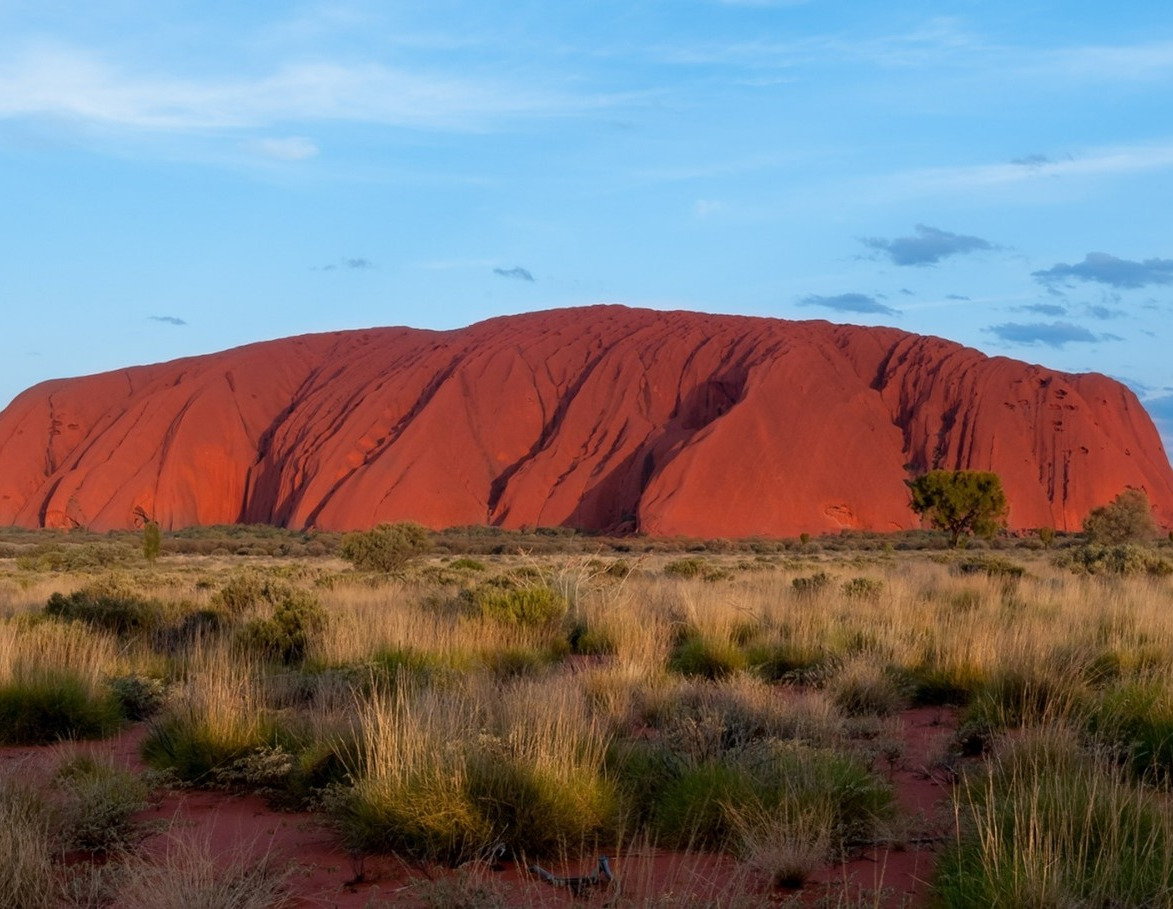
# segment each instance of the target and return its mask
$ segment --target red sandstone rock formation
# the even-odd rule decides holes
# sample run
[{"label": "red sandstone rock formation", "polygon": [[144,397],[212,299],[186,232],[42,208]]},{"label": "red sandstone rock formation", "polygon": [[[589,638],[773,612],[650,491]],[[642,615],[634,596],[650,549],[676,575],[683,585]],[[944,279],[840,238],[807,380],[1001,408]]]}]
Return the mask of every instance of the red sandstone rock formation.
[{"label": "red sandstone rock formation", "polygon": [[1132,392],[1105,376],[1064,374],[893,329],[597,306],[499,318],[451,332],[388,328],[301,337],[90,377],[46,382],[23,393],[0,416],[0,525],[127,528],[144,512],[167,529],[209,523],[266,522],[297,528],[351,529],[407,518],[435,527],[470,524],[572,526],[588,529],[702,536],[794,535],[858,527],[883,530],[916,527],[904,480],[929,467],[989,469],[1001,475],[1009,499],[1011,528],[1078,529],[1085,514],[1130,485],[1146,490],[1163,524],[1173,524],[1173,474],[1154,427]]}]

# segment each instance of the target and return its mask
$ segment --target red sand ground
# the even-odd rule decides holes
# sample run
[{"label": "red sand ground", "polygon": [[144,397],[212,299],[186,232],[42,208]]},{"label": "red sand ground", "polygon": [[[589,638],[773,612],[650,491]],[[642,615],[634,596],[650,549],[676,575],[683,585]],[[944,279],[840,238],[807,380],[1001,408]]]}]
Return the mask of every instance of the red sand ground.
[{"label": "red sand ground", "polygon": [[600,306],[502,317],[448,333],[390,327],[292,338],[169,363],[43,383],[21,394],[0,416],[0,526],[127,528],[149,515],[164,528],[242,522],[347,530],[408,518],[428,525],[571,526],[589,530],[712,537],[783,536],[854,529],[892,530],[917,526],[904,483],[910,471],[935,467],[993,470],[1000,475],[1010,504],[1009,527],[1077,530],[1086,514],[1130,485],[1147,491],[1160,522],[1173,525],[1173,473],[1151,421],[1131,391],[1101,374],[1068,375],[894,329]]},{"label": "red sand ground", "polygon": [[[207,791],[171,791],[139,817],[156,831],[142,843],[143,854],[164,854],[170,837],[206,837],[217,854],[228,856],[241,848],[292,869],[287,884],[301,906],[328,909],[359,909],[383,904],[411,906],[419,903],[415,896],[431,877],[453,873],[405,862],[393,856],[371,856],[359,863],[348,856],[328,827],[311,814],[273,811],[260,798]],[[905,753],[891,774],[901,812],[914,820],[909,826],[910,844],[902,849],[884,847],[867,850],[847,863],[825,867],[800,891],[777,891],[770,895],[780,902],[798,896],[804,906],[816,906],[821,898],[845,892],[884,891],[877,905],[892,909],[915,909],[926,905],[936,842],[949,835],[951,822],[941,814],[949,795],[948,784],[932,774],[932,767],[956,725],[955,711],[939,708],[916,708],[900,715]],[[611,858],[625,898],[691,893],[703,898],[726,891],[739,868],[733,858],[719,855],[636,852]],[[146,731],[140,724],[106,741],[41,747],[0,749],[0,766],[51,769],[73,749],[83,750],[135,771],[144,770],[138,750]],[[576,905],[567,891],[548,886],[509,863],[501,870],[471,869],[489,885],[509,887],[516,906],[557,907]],[[549,867],[557,874],[574,875],[592,871],[590,858]],[[611,894],[602,891],[586,902],[601,906]]]}]

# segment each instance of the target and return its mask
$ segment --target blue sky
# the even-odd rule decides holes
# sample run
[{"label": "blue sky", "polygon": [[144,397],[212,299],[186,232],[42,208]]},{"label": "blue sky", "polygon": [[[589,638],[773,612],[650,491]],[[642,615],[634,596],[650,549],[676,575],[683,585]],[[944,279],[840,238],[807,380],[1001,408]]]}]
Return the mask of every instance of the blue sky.
[{"label": "blue sky", "polygon": [[504,313],[598,302],[896,326],[1068,371],[1100,370],[1133,386],[1173,442],[1173,10],[1169,3],[921,2],[718,0],[447,0],[322,3],[0,0],[0,305],[4,314],[0,405],[37,380],[162,360],[306,332],[384,325],[450,328]]}]

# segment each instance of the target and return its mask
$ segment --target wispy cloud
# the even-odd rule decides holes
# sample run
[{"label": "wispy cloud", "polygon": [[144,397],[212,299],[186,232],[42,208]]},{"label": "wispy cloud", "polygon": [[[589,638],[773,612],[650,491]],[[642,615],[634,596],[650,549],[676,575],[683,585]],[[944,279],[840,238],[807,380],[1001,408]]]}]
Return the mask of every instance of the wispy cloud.
[{"label": "wispy cloud", "polygon": [[493,269],[493,273],[501,277],[529,282],[534,282],[535,280],[531,272],[520,266],[516,266],[508,269],[498,267]]},{"label": "wispy cloud", "polygon": [[1090,304],[1084,308],[1087,314],[1096,319],[1104,321],[1121,318],[1127,315],[1126,311],[1117,307],[1112,307],[1100,304]]},{"label": "wispy cloud", "polygon": [[[234,130],[269,127],[279,123],[317,121],[346,121],[449,130],[482,129],[503,118],[579,111],[601,103],[601,98],[569,97],[529,85],[397,69],[378,63],[341,63],[325,62],[286,64],[261,77],[219,76],[200,79],[122,69],[84,51],[69,47],[40,45],[15,54],[0,66],[0,117],[47,116],[103,125],[154,131]],[[270,148],[306,151],[309,146],[284,143]]]},{"label": "wispy cloud", "polygon": [[1070,343],[1093,343],[1108,340],[1121,340],[1113,335],[1097,335],[1085,328],[1068,322],[1056,321],[1048,323],[1023,323],[1009,322],[991,326],[987,330],[1003,341],[1015,344],[1032,345],[1040,343],[1059,349]]},{"label": "wispy cloud", "polygon": [[178,326],[186,326],[188,323],[183,319],[175,316],[165,315],[150,315],[147,319],[158,322]]},{"label": "wispy cloud", "polygon": [[1019,308],[1024,311],[1036,313],[1047,316],[1058,317],[1066,315],[1068,311],[1067,307],[1059,304],[1043,303],[1030,304],[1024,305]]},{"label": "wispy cloud", "polygon": [[1123,289],[1133,289],[1153,285],[1165,285],[1173,283],[1173,259],[1163,259],[1155,258],[1142,261],[1131,261],[1100,252],[1089,252],[1082,262],[1074,264],[1059,263],[1048,269],[1033,272],[1032,276],[1041,283],[1051,285],[1075,280],[1100,283]]},{"label": "wispy cloud", "polygon": [[306,160],[317,156],[320,150],[316,143],[305,137],[292,136],[281,138],[266,138],[254,140],[246,144],[247,148],[263,156],[279,160],[292,161]]},{"label": "wispy cloud", "polygon": [[1005,162],[959,167],[926,168],[897,173],[882,177],[877,182],[881,189],[900,196],[928,194],[951,191],[986,190],[1050,178],[1083,178],[1145,172],[1173,168],[1173,142],[1093,149],[1084,154],[1057,160],[1049,159],[1028,164],[1017,162]]},{"label": "wispy cloud", "polygon": [[1106,79],[1123,80],[1148,80],[1165,77],[1173,73],[1173,40],[1113,45],[1082,45],[1055,49],[1039,54],[1031,66],[1065,77],[1102,81]]},{"label": "wispy cloud", "polygon": [[955,234],[926,225],[920,224],[914,226],[915,235],[890,239],[878,238],[860,238],[865,246],[883,253],[895,264],[901,266],[919,266],[934,265],[944,258],[976,251],[989,250],[997,248],[988,241],[978,237]]},{"label": "wispy cloud", "polygon": [[870,313],[890,315],[899,315],[899,311],[892,308],[880,302],[876,297],[858,293],[847,293],[836,295],[827,296],[819,295],[809,295],[803,298],[798,302],[798,306],[811,307],[820,307],[843,312]]},{"label": "wispy cloud", "polygon": [[1036,153],[1011,159],[1010,163],[1021,167],[1036,168],[1052,163],[1052,159],[1042,154]]},{"label": "wispy cloud", "polygon": [[839,34],[823,34],[801,39],[780,41],[768,40],[698,43],[689,45],[657,46],[650,50],[660,61],[672,64],[742,66],[758,70],[785,69],[841,62],[868,63],[884,67],[903,68],[944,62],[955,63],[960,53],[975,51],[985,45],[981,40],[963,27],[958,20],[947,17],[937,17],[906,31],[858,38]]},{"label": "wispy cloud", "polygon": [[[907,30],[867,35],[844,31],[820,34],[794,40],[714,41],[651,48],[662,62],[681,64],[740,66],[758,71],[787,70],[847,62],[867,64],[888,69],[933,69],[938,74],[952,72],[975,79],[1004,79],[1027,84],[1121,83],[1152,82],[1173,74],[1173,40],[1140,41],[1110,45],[1080,44],[1042,48],[1032,44],[997,41],[974,30],[958,17],[935,16]],[[751,0],[738,5],[751,5]]]},{"label": "wispy cloud", "polygon": [[311,270],[318,271],[335,271],[340,269],[353,270],[366,270],[375,268],[375,264],[370,260],[364,257],[343,257],[336,263],[332,263],[321,266],[313,266]]}]

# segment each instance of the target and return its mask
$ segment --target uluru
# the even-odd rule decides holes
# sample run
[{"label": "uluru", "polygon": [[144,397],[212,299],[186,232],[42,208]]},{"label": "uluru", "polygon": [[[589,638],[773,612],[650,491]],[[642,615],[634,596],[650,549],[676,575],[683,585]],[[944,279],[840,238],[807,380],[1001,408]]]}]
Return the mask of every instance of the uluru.
[{"label": "uluru", "polygon": [[365,528],[384,521],[413,520],[429,526],[568,526],[590,531],[707,537],[784,536],[851,529],[894,530],[920,526],[910,507],[906,480],[930,468],[995,470],[1009,498],[1008,527],[1077,530],[1087,513],[1130,486],[1146,491],[1159,523],[1173,525],[1173,472],[1152,422],[1130,390],[1104,375],[1062,373],[897,329],[599,305],[502,317],[446,332],[398,327],[328,333],[257,343],[219,353],[40,384],[22,393],[0,415],[0,525],[122,529],[149,517],[166,529],[239,522],[338,530]]}]

